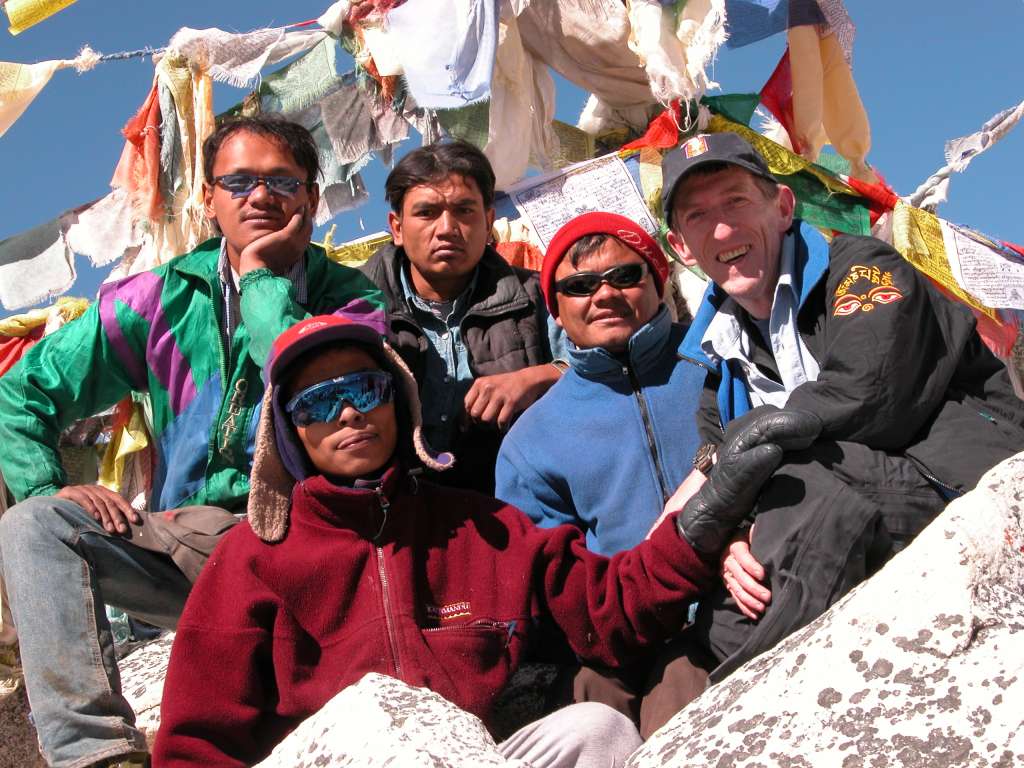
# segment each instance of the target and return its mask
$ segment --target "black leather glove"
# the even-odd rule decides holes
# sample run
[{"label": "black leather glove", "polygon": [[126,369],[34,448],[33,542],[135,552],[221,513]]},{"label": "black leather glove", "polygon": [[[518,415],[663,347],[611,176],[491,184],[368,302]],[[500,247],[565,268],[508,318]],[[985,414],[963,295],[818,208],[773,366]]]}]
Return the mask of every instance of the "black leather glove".
[{"label": "black leather glove", "polygon": [[726,432],[726,440],[705,484],[688,500],[676,520],[679,533],[701,557],[712,558],[718,555],[739,523],[750,513],[762,487],[781,462],[784,450],[798,450],[810,446],[822,431],[822,423],[817,416],[809,412],[778,409],[773,406],[763,406],[747,414]]}]

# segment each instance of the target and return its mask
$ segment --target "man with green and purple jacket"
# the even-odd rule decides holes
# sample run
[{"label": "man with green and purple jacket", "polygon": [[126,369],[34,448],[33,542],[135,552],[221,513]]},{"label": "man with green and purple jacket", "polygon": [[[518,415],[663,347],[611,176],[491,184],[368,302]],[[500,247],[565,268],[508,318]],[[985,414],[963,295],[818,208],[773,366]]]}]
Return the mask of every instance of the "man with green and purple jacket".
[{"label": "man with green and purple jacket", "polygon": [[[313,216],[319,201],[319,163],[313,139],[303,127],[271,116],[225,122],[204,144],[205,211],[223,235],[157,268],[101,287],[98,299],[82,317],[41,341],[0,381],[0,470],[19,503],[0,518],[0,571],[6,583],[19,636],[27,690],[44,757],[51,766],[140,765],[146,762],[146,743],[123,696],[104,604],[111,604],[159,626],[174,627],[192,583],[173,558],[153,545],[153,532],[172,515],[154,513],[204,506],[222,509],[214,535],[234,522],[228,513],[244,514],[259,404],[263,390],[262,367],[273,340],[282,330],[310,315],[334,312],[383,320],[381,295],[361,273],[329,261],[321,248],[310,244]],[[101,411],[132,392],[148,394],[156,456],[148,515],[140,515],[117,494],[97,485],[67,485],[57,451],[58,434],[71,421]]]}]

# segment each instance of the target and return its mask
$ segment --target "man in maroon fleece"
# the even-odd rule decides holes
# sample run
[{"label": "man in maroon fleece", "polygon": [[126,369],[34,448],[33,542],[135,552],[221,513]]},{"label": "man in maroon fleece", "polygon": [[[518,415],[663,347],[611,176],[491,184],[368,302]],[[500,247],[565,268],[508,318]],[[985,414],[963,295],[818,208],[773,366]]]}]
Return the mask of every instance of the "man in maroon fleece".
[{"label": "man in maroon fleece", "polygon": [[[588,551],[580,530],[571,526],[539,530],[522,512],[495,499],[418,480],[415,469],[421,463],[438,470],[452,465],[450,454],[433,455],[423,441],[416,384],[407,368],[371,327],[335,317],[313,317],[281,334],[269,357],[247,518],[224,538],[195,585],[180,622],[165,683],[161,727],[154,750],[155,766],[244,766],[261,761],[282,738],[344,688],[373,671],[433,690],[488,723],[492,708],[541,623],[555,622],[576,655],[609,666],[621,665],[680,630],[688,604],[713,578],[715,557],[753,501],[744,497],[779,463],[783,449],[807,444],[814,436],[800,415],[782,411],[746,426],[728,440],[707,483],[675,519],[668,519],[641,545],[608,559]],[[548,727],[543,718],[498,746],[507,757],[528,759],[534,767],[620,765],[640,741],[630,720],[601,704],[578,704],[559,713],[561,728]],[[578,713],[571,729],[564,726],[568,712]]]}]

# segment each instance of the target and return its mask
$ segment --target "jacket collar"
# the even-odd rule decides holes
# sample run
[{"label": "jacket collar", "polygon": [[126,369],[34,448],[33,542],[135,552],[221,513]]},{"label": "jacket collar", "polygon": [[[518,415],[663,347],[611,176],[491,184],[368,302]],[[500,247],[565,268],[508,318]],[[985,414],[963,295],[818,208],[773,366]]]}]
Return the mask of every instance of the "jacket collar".
[{"label": "jacket collar", "polygon": [[384,472],[379,481],[369,482],[358,482],[353,485],[340,485],[323,475],[314,475],[298,483],[295,492],[296,496],[303,496],[308,503],[304,505],[319,518],[332,525],[353,528],[371,540],[378,539],[388,521],[387,512],[401,494],[407,481],[407,473],[400,465],[394,464]]},{"label": "jacket collar", "polygon": [[[801,310],[809,295],[824,277],[827,272],[829,260],[829,243],[812,225],[795,219],[790,231],[795,231],[795,252],[793,276],[793,286],[799,298],[798,305]],[[710,282],[680,350],[684,354],[716,370],[718,366],[706,356],[700,344],[710,323],[728,297],[724,290],[714,282]]]},{"label": "jacket collar", "polygon": [[[672,319],[663,303],[652,319],[633,333],[629,340],[626,356],[629,364],[637,373],[642,374],[658,365],[663,360],[671,338]],[[621,375],[624,362],[623,357],[614,355],[602,347],[580,349],[571,344],[568,350],[569,359],[573,369],[584,378],[597,379],[606,377],[613,374]]]},{"label": "jacket collar", "polygon": [[[220,281],[219,266],[223,237],[213,237],[199,244],[195,249],[171,261],[171,268],[181,274],[197,277],[212,285],[216,285]],[[320,246],[310,243],[305,250],[306,285],[313,286],[322,284],[323,274],[326,258],[316,258],[324,253]]]},{"label": "jacket collar", "polygon": [[[530,299],[514,270],[491,246],[487,246],[477,268],[474,290],[471,295],[467,315],[499,315],[530,306]],[[381,247],[371,259],[367,266],[367,273],[386,293],[392,312],[411,318],[412,314],[405,297],[401,281],[401,265],[407,260],[403,249],[390,243]]]}]

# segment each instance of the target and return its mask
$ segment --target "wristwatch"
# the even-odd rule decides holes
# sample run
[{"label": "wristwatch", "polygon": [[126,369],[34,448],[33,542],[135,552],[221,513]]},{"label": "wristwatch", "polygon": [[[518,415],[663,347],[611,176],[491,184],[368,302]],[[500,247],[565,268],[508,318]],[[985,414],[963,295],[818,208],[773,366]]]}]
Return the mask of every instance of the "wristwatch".
[{"label": "wristwatch", "polygon": [[693,459],[693,467],[707,476],[717,460],[717,452],[718,446],[713,443],[703,443],[697,450]]}]

